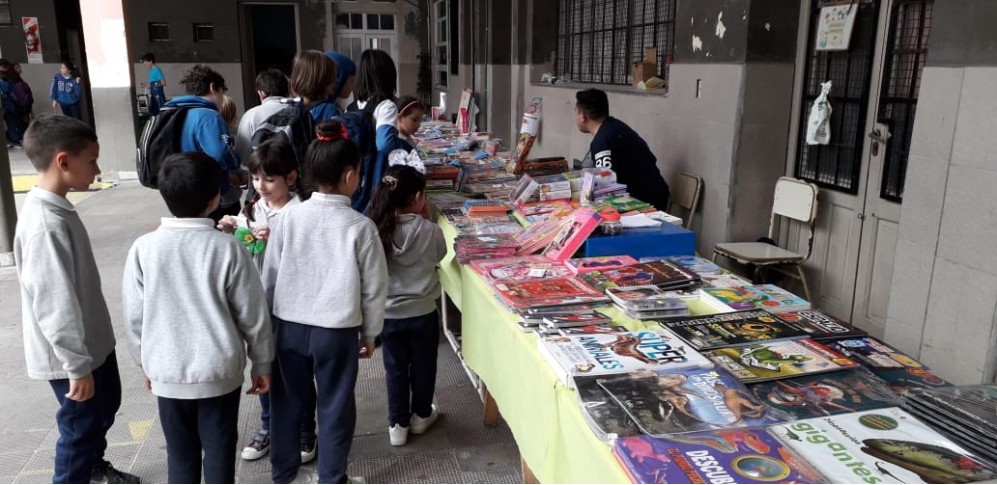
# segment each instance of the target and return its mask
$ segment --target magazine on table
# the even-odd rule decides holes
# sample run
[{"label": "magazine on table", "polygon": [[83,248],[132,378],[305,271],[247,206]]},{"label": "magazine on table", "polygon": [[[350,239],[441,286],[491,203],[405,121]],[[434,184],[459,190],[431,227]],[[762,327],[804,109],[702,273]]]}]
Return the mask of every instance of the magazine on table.
[{"label": "magazine on table", "polygon": [[771,407],[787,413],[795,420],[898,406],[901,400],[887,384],[865,369],[856,368],[826,373],[749,384],[748,387],[754,396]]},{"label": "magazine on table", "polygon": [[672,320],[662,324],[698,350],[703,350],[754,343],[808,337],[808,333],[796,325],[786,322],[764,310],[752,310]]},{"label": "magazine on table", "polygon": [[771,312],[786,312],[810,309],[810,303],[803,299],[777,286],[768,284],[730,288],[703,288],[702,291],[705,297],[710,297],[726,305],[735,310],[765,310]]},{"label": "magazine on table", "polygon": [[857,367],[858,363],[844,357],[810,339],[800,339],[751,344],[740,346],[715,348],[704,353],[719,366],[726,369],[743,382],[747,383],[833,371]]},{"label": "magazine on table", "polygon": [[538,307],[605,302],[609,300],[605,296],[589,287],[575,277],[561,277],[557,278],[545,278],[541,279],[521,278],[498,280],[491,284],[499,298],[509,309],[516,310],[534,307]]}]

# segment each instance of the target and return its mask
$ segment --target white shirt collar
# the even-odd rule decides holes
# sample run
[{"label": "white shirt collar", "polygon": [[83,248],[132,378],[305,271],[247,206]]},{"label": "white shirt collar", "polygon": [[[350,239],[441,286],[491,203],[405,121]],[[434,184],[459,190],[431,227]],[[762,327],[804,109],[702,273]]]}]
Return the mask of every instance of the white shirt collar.
[{"label": "white shirt collar", "polygon": [[213,220],[209,218],[186,218],[164,217],[161,220],[161,228],[192,229],[215,229],[215,224]]},{"label": "white shirt collar", "polygon": [[344,204],[351,207],[351,199],[344,195],[323,194],[318,192],[314,192],[311,196],[310,200],[314,200],[317,202],[325,203]]},{"label": "white shirt collar", "polygon": [[70,211],[75,211],[75,206],[65,198],[59,195],[38,186],[34,186],[29,192],[30,196],[39,198],[60,208]]}]

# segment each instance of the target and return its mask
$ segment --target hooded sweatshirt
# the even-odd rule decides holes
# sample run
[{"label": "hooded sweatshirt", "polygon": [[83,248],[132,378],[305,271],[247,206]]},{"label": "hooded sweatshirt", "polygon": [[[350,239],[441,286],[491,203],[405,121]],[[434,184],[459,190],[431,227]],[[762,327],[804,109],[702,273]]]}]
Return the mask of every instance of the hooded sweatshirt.
[{"label": "hooded sweatshirt", "polygon": [[[234,140],[215,103],[200,96],[186,95],[173,98],[165,106],[192,107],[186,117],[181,135],[181,152],[201,152],[216,160],[221,168],[226,174],[240,170],[239,160],[234,150]],[[239,202],[241,195],[241,189],[230,185],[227,177],[223,177],[220,186],[222,197],[220,207],[228,207]]]},{"label": "hooded sweatshirt", "polygon": [[50,99],[56,101],[61,105],[73,105],[79,103],[82,92],[82,87],[75,77],[71,76],[67,78],[60,73],[56,73],[54,76],[50,86]]},{"label": "hooded sweatshirt", "polygon": [[435,300],[440,296],[440,285],[436,265],[447,253],[446,242],[441,228],[417,214],[401,214],[398,219],[393,238],[393,251],[388,260],[389,283],[385,314],[386,319],[400,319],[421,316],[433,312],[436,308]]}]

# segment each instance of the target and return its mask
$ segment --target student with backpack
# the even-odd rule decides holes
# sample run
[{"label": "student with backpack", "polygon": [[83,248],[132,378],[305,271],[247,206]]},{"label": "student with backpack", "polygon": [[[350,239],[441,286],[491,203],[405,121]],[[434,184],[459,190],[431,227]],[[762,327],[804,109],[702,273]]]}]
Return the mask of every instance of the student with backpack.
[{"label": "student with backpack", "polygon": [[[217,72],[205,65],[197,64],[183,73],[179,82],[187,94],[173,98],[163,108],[178,108],[167,115],[177,123],[182,123],[179,130],[169,130],[179,136],[179,146],[175,145],[175,140],[162,140],[177,152],[200,152],[209,156],[218,163],[224,174],[220,183],[221,200],[217,209],[208,216],[217,223],[225,215],[236,215],[241,208],[241,190],[239,186],[243,178],[238,159],[233,149],[233,141],[227,125],[219,110],[224,100],[224,95],[227,90],[224,78]],[[158,160],[147,160],[150,166],[161,162],[169,153],[150,153],[150,158],[163,157]],[[164,117],[165,109],[157,117]]]},{"label": "student with backpack", "polygon": [[10,149],[20,148],[23,140],[23,132],[22,121],[12,78],[12,65],[5,59],[0,59],[0,100],[2,100],[3,119],[6,129],[7,147]]},{"label": "student with backpack", "polygon": [[259,127],[270,117],[288,106],[289,83],[285,74],[279,70],[271,68],[258,73],[255,79],[256,90],[261,103],[245,112],[240,120],[236,131],[235,144],[235,150],[240,160],[244,163],[249,160],[253,149],[253,137]]},{"label": "student with backpack", "polygon": [[340,110],[330,99],[337,82],[338,76],[336,63],[320,51],[314,50],[306,50],[295,56],[290,81],[290,87],[295,96],[300,97],[302,102],[308,109],[316,126],[320,123],[340,114]]},{"label": "student with backpack", "polygon": [[368,49],[362,53],[358,67],[354,93],[357,99],[356,108],[371,113],[375,130],[376,157],[362,168],[363,180],[358,194],[354,196],[354,207],[361,212],[366,212],[375,187],[379,183],[388,165],[388,156],[391,150],[397,143],[398,132],[396,127],[398,114],[395,103],[397,87],[397,71],[393,61],[387,52],[375,49]]},{"label": "student with backpack", "polygon": [[350,207],[350,197],[359,185],[360,153],[356,145],[344,136],[342,125],[334,120],[319,124],[303,165],[305,176],[317,189],[310,199],[286,211],[271,229],[262,277],[273,315],[277,345],[271,403],[272,478],[275,483],[314,483],[309,471],[300,467],[301,457],[298,451],[300,421],[307,387],[317,387],[319,437],[318,481],[322,483],[347,483],[347,464],[356,424],[355,390],[359,369],[358,358],[371,358],[375,349],[374,340],[381,333],[388,283],[385,255],[374,223]]},{"label": "student with backpack", "polygon": [[448,252],[442,229],[430,221],[425,196],[425,179],[417,169],[407,165],[395,165],[388,168],[374,195],[370,216],[376,225],[387,258],[389,282],[382,336],[388,397],[389,439],[392,446],[406,445],[409,433],[422,434],[438,419],[440,413],[432,402],[435,390],[440,329],[436,301],[440,294],[440,285],[436,265]]}]

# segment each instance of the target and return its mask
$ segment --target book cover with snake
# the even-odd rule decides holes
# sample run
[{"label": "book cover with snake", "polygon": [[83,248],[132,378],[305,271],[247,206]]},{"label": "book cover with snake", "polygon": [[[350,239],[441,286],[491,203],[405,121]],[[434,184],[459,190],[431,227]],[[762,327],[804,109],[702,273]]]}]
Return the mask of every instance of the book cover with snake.
[{"label": "book cover with snake", "polygon": [[832,483],[967,483],[996,479],[997,473],[995,467],[940,434],[899,408],[886,408],[875,410],[802,420],[770,426],[766,429],[815,466]]},{"label": "book cover with snake", "polygon": [[826,483],[827,481],[816,469],[763,429],[736,429],[686,434],[664,438],[645,436],[633,436],[615,440],[614,453],[636,483],[732,483],[755,484],[788,483]]},{"label": "book cover with snake", "polygon": [[636,423],[646,435],[658,436],[743,427],[756,427],[787,421],[789,416],[772,409],[752,395],[748,389],[735,378],[721,369],[678,369],[663,371],[641,371],[599,379],[599,384]]}]

